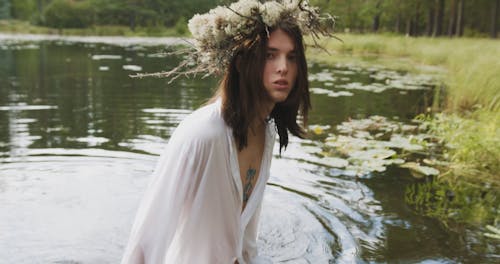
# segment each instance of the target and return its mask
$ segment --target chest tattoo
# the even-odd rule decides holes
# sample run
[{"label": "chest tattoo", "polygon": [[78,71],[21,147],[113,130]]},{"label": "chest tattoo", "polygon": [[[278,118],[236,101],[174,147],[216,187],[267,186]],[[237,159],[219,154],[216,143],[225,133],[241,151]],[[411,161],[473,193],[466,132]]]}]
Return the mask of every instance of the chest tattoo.
[{"label": "chest tattoo", "polygon": [[249,198],[253,188],[253,184],[252,183],[254,178],[256,174],[256,169],[252,168],[249,168],[247,171],[245,179],[245,182],[243,190],[243,203],[246,204]]}]

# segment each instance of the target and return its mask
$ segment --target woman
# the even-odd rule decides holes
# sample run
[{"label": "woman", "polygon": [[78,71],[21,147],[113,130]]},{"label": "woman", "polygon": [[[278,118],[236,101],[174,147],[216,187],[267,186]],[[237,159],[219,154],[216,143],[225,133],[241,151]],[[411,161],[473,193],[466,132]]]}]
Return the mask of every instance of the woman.
[{"label": "woman", "polygon": [[306,23],[315,22],[319,17],[317,11],[301,2],[280,3],[273,1],[262,4],[256,1],[242,0],[228,7],[218,7],[203,15],[196,15],[188,24],[198,47],[194,56],[198,62],[197,71],[201,69],[213,74],[221,71],[216,65],[225,65],[224,74],[217,93],[209,104],[197,110],[180,123],[170,139],[166,150],[162,155],[154,172],[153,179],[140,205],[122,263],[174,263],[178,264],[229,263],[271,263],[258,255],[256,242],[259,217],[265,185],[268,179],[276,130],[279,135],[280,151],[288,145],[288,131],[302,138],[305,130],[296,122],[299,111],[305,122],[310,105],[307,78],[307,69],[302,38],[303,24],[297,20],[297,15],[308,15]]}]

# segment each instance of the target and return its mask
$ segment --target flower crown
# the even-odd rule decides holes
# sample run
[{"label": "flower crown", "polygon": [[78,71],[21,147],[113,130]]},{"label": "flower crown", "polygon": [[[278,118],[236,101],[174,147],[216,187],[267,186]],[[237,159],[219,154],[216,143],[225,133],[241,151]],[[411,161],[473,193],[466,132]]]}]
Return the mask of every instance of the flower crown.
[{"label": "flower crown", "polygon": [[188,21],[188,27],[194,39],[194,43],[190,49],[177,51],[169,54],[186,54],[186,58],[176,67],[169,71],[150,74],[139,74],[135,77],[152,76],[171,77],[171,81],[179,77],[200,73],[207,75],[217,75],[223,72],[235,54],[245,41],[252,40],[264,27],[269,37],[269,29],[285,20],[298,26],[302,33],[312,36],[315,47],[322,47],[316,43],[319,36],[332,36],[335,19],[328,14],[320,15],[319,8],[310,6],[307,0],[288,0],[260,2],[256,0],[240,0],[228,6],[219,6],[203,14],[196,14]]}]

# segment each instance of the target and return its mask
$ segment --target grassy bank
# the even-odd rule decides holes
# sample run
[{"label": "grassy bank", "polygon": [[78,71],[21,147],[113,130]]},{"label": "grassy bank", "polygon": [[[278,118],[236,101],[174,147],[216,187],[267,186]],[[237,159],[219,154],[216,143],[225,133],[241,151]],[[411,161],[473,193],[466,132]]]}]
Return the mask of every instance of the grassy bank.
[{"label": "grassy bank", "polygon": [[[462,38],[458,39],[440,38],[410,38],[402,36],[362,35],[338,35],[343,42],[332,40],[326,42],[327,49],[341,54],[390,56],[400,58],[409,58],[415,63],[422,63],[428,65],[442,66],[449,71],[444,80],[449,88],[446,104],[447,110],[463,112],[465,110],[473,110],[477,108],[485,108],[489,110],[498,111],[500,107],[500,62],[500,44],[499,40]],[[316,53],[319,59],[326,59],[323,54]]]},{"label": "grassy bank", "polygon": [[443,113],[431,117],[428,121],[434,134],[443,139],[450,146],[446,153],[451,164],[443,169],[439,178],[440,184],[451,190],[456,198],[467,193],[467,203],[449,203],[444,206],[462,207],[455,215],[460,220],[481,225],[498,221],[498,203],[497,196],[500,186],[500,62],[500,44],[498,40],[481,39],[411,38],[400,36],[366,35],[338,35],[343,42],[332,40],[323,43],[333,56],[326,56],[320,52],[310,52],[310,58],[330,63],[346,56],[369,56],[376,59],[375,63],[383,63],[384,59],[395,61],[406,59],[401,67],[410,70],[417,65],[432,65],[446,69],[441,79],[447,87],[444,105]]},{"label": "grassy bank", "polygon": [[186,26],[182,26],[169,28],[163,27],[136,27],[133,31],[131,28],[124,26],[116,26],[112,25],[102,26],[95,26],[87,28],[61,28],[61,29],[45,27],[33,25],[26,21],[14,20],[0,20],[0,32],[8,33],[29,34],[51,34],[66,35],[89,36],[149,36],[154,37],[177,36],[184,36],[188,33]]}]

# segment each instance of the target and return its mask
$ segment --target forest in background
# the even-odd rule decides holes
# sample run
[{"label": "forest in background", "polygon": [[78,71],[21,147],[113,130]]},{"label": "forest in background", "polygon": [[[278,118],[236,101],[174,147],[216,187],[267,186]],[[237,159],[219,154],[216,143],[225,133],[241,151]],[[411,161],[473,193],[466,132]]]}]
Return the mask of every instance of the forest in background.
[{"label": "forest in background", "polygon": [[[414,36],[451,36],[486,37],[496,38],[500,22],[498,18],[500,6],[500,0],[310,0],[311,4],[318,5],[324,11],[337,17],[337,30],[341,32],[355,32],[359,33],[376,32],[389,32]],[[57,28],[84,28],[103,25],[115,25],[126,26],[133,30],[137,27],[176,27],[186,25],[186,21],[196,13],[202,13],[218,5],[233,2],[220,0],[191,0],[187,1],[175,0],[0,0],[0,19],[13,19],[27,21],[35,25]]]}]

